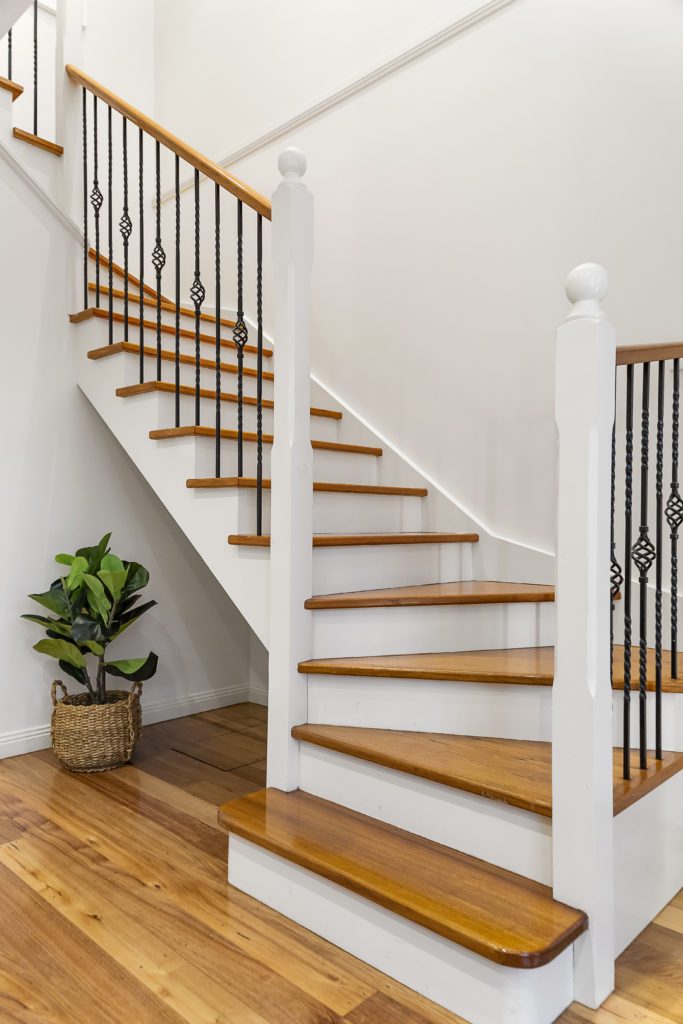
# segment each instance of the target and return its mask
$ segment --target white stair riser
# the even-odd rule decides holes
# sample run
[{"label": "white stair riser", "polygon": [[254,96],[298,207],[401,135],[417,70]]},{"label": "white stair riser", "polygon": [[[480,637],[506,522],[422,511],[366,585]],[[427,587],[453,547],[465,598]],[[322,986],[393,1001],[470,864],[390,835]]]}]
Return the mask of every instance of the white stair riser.
[{"label": "white stair riser", "polygon": [[[125,384],[139,383],[139,354],[127,352],[122,355],[125,361]],[[221,391],[236,394],[238,387],[238,377],[236,373],[225,371],[221,372]],[[195,364],[180,363],[180,384],[195,388]],[[200,388],[215,390],[216,382],[216,370],[211,368],[200,367]],[[175,362],[162,359],[160,380],[175,384]],[[144,372],[146,380],[156,379],[156,357],[148,354],[145,358],[145,367]],[[243,394],[256,398],[256,378],[245,375],[243,379]],[[263,380],[263,398],[273,400],[273,381]],[[224,360],[227,365],[235,365],[232,359]],[[108,356],[104,359],[115,359],[119,356]]]},{"label": "white stair riser", "polygon": [[[308,722],[319,724],[478,736],[551,742],[552,687],[413,679],[318,675],[309,675],[308,680]],[[662,699],[662,742],[665,750],[683,751],[683,695],[665,694]],[[623,742],[623,697],[617,690],[613,699],[614,745],[621,746]],[[655,748],[654,695],[650,695],[648,710],[648,748]],[[631,708],[631,744],[635,750],[639,744],[637,705]]]},{"label": "white stair riser", "polygon": [[[313,449],[315,479],[320,481],[375,484],[377,477],[377,458],[373,456],[319,449]],[[196,473],[198,477],[213,475],[215,468],[215,438],[196,437]],[[237,440],[222,438],[221,443],[221,472],[225,475],[236,473],[237,459]],[[257,451],[257,444],[252,442],[243,442],[243,476],[256,477]],[[264,444],[262,451],[264,477],[270,478],[271,444]]]},{"label": "white stair riser", "polygon": [[438,581],[469,580],[472,576],[472,543],[453,543],[449,544],[408,544],[315,548],[313,563],[313,591],[318,594],[429,583]]},{"label": "white stair riser", "polygon": [[456,1014],[478,1024],[552,1024],[573,999],[573,954],[571,946],[547,966],[530,970],[510,968],[493,963],[321,877],[233,834],[229,842],[228,880],[231,884]]},{"label": "white stair riser", "polygon": [[554,641],[555,608],[553,603],[515,603],[503,604],[425,606],[313,610],[313,657],[343,657],[371,655],[490,649],[552,645]]},{"label": "white stair riser", "polygon": [[[312,415],[311,420],[311,436],[319,440],[334,441],[338,440],[338,420],[327,417]],[[170,392],[160,392],[158,428],[172,427],[175,423],[175,395]],[[180,395],[180,425],[184,426],[193,425],[195,421],[195,395]],[[236,402],[222,401],[221,406],[221,429],[237,429],[238,406]],[[216,403],[214,398],[200,398],[200,424],[206,426],[215,427],[216,417]],[[255,406],[243,404],[243,430],[252,432],[256,432],[257,418]],[[262,412],[262,428],[265,433],[273,434],[273,409],[263,407]],[[224,382],[222,389],[223,393],[237,393]],[[127,383],[136,383],[136,379]]]},{"label": "white stair riser", "polygon": [[[97,317],[82,322],[75,327],[77,339],[90,349],[106,345],[109,339],[109,326],[108,319]],[[195,356],[195,338],[180,335],[180,353]],[[235,348],[221,345],[221,362],[237,363],[237,354]],[[144,332],[144,346],[156,348],[156,327],[145,327]],[[164,331],[161,335],[162,350],[175,351],[175,335]],[[200,344],[201,357],[214,360],[215,356],[215,345],[202,340]],[[113,342],[122,342],[125,336],[124,323],[115,320],[113,326]],[[139,344],[140,331],[139,324],[129,323],[128,341],[133,344]],[[244,351],[244,367],[257,368],[257,354]],[[174,314],[164,314],[162,310],[162,323],[175,328]],[[146,306],[145,320],[156,323],[156,310]],[[214,327],[209,324],[202,324],[201,335],[214,337]],[[181,329],[194,331],[194,323],[188,318],[181,318]],[[273,371],[273,358],[264,357],[263,366],[265,371]],[[223,328],[221,337],[224,342],[232,339],[232,330]],[[130,315],[137,318],[139,310],[137,306],[130,305]],[[123,314],[123,301],[114,305],[114,311]],[[101,308],[108,312],[108,302],[103,298]]]},{"label": "white stair riser", "polygon": [[[673,751],[683,751],[683,694],[662,693],[662,741],[663,749]],[[623,746],[623,692],[615,691],[613,697],[614,727],[614,746]],[[654,749],[656,744],[655,696],[654,692],[648,692],[646,717],[647,727],[647,741],[649,749]],[[630,720],[631,724],[631,746],[635,748],[639,747],[639,727],[640,718],[639,699],[637,691],[633,690],[631,694]]]},{"label": "white stair riser", "polygon": [[308,676],[308,722],[319,724],[490,737],[518,740],[549,741],[551,737],[552,689],[548,687],[448,681],[317,675]]},{"label": "white stair riser", "polygon": [[[313,527],[315,533],[398,532],[406,530],[413,531],[421,529],[421,498],[345,492],[313,492]],[[256,504],[256,489],[241,489],[240,494],[240,523],[248,524],[254,520]],[[269,491],[264,491],[264,527],[269,533],[270,501]],[[241,532],[254,532],[249,530],[240,528]]]},{"label": "white stair riser", "polygon": [[300,789],[348,808],[546,884],[552,882],[552,835],[550,819],[488,798],[460,790],[302,741],[300,745],[301,770]]}]

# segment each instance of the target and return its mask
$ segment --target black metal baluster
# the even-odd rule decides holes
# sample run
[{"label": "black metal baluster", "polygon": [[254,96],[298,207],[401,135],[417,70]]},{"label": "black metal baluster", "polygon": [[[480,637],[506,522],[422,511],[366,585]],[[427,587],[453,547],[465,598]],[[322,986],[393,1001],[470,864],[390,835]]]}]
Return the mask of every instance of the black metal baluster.
[{"label": "black metal baluster", "polygon": [[33,111],[33,134],[38,136],[38,1],[34,0],[33,9],[34,47],[34,82]]},{"label": "black metal baluster", "polygon": [[243,355],[248,336],[243,310],[243,207],[242,200],[237,200],[237,303],[236,322],[233,331],[233,338],[237,352],[238,381],[237,385],[237,434],[237,477],[243,477]]},{"label": "black metal baluster", "polygon": [[83,235],[84,239],[83,262],[84,309],[88,309],[89,302],[88,289],[88,193],[87,160],[87,93],[84,86],[82,92],[83,150]]},{"label": "black metal baluster", "polygon": [[128,255],[129,245],[129,239],[132,232],[132,223],[129,215],[128,200],[128,169],[127,146],[127,119],[123,116],[122,125],[123,159],[123,213],[119,225],[123,240],[124,262],[124,342],[128,342],[129,338],[129,284],[128,275],[129,259]]},{"label": "black metal baluster", "polygon": [[665,367],[664,361],[660,361],[658,365],[657,437],[656,442],[656,581],[655,604],[655,746],[655,755],[658,760],[662,760],[662,580],[663,560],[662,556],[663,536],[663,486]]},{"label": "black metal baluster", "polygon": [[215,303],[216,325],[216,352],[215,356],[216,364],[215,386],[216,392],[215,427],[216,432],[215,447],[215,475],[218,479],[221,474],[221,298],[220,275],[221,271],[220,248],[220,186],[215,183]]},{"label": "black metal baluster", "polygon": [[650,364],[646,362],[643,366],[642,375],[641,438],[640,511],[639,535],[632,551],[632,556],[639,573],[639,716],[640,738],[640,768],[644,771],[647,767],[647,588],[649,571],[656,557],[655,549],[649,536],[648,517],[649,434],[649,414]]},{"label": "black metal baluster", "polygon": [[199,187],[199,171],[195,168],[194,177],[195,236],[195,259],[194,278],[190,293],[195,309],[195,425],[200,425],[200,370],[201,352],[200,329],[201,309],[205,296],[205,290],[200,278],[200,210]]},{"label": "black metal baluster", "polygon": [[113,164],[112,157],[112,108],[108,105],[108,213],[109,289],[109,345],[113,344],[113,218],[112,195]]},{"label": "black metal baluster", "polygon": [[90,196],[90,200],[94,210],[95,230],[95,307],[100,308],[100,212],[104,197],[99,187],[98,172],[99,159],[98,144],[98,98],[93,94],[93,121],[94,143],[94,163],[93,186]]},{"label": "black metal baluster", "polygon": [[616,412],[612,432],[611,473],[611,561],[610,584],[610,675],[611,684],[613,687],[614,667],[614,624],[615,602],[623,581],[621,569],[616,557],[615,530],[616,467]]},{"label": "black metal baluster", "polygon": [[161,243],[161,199],[160,176],[160,143],[156,140],[155,151],[156,193],[156,232],[155,245],[152,255],[152,260],[156,273],[156,311],[157,315],[156,376],[157,381],[161,381],[161,277],[163,268],[166,262],[166,256]]},{"label": "black metal baluster", "polygon": [[679,529],[683,520],[683,500],[679,492],[678,466],[679,456],[680,385],[680,368],[679,359],[674,359],[673,364],[672,437],[672,461],[670,494],[666,505],[665,514],[670,530],[671,554],[671,678],[678,678],[677,661],[678,648],[677,637],[678,617],[677,594],[678,569],[677,558]]},{"label": "black metal baluster", "polygon": [[180,427],[180,187],[179,158],[176,154],[175,161],[175,303],[176,307],[175,312],[175,427]]},{"label": "black metal baluster", "polygon": [[633,365],[628,364],[627,369],[625,472],[625,543],[624,566],[624,679],[623,702],[623,777],[627,780],[631,778],[630,757],[631,640],[632,636],[631,607],[631,592],[632,500],[633,438],[633,395],[634,373]]},{"label": "black metal baluster", "polygon": [[144,246],[144,134],[141,127],[139,133],[139,322],[139,373],[140,383],[144,383]]},{"label": "black metal baluster", "polygon": [[257,482],[256,531],[259,537],[263,532],[263,475],[262,454],[263,442],[262,419],[263,365],[263,321],[262,298],[262,260],[263,256],[262,237],[262,214],[257,214],[257,266],[256,289],[257,325],[257,406],[256,410],[257,422],[257,465],[256,478]]},{"label": "black metal baluster", "polygon": [[7,66],[7,76],[10,81],[12,80],[12,29],[10,28],[8,32],[8,43]]}]

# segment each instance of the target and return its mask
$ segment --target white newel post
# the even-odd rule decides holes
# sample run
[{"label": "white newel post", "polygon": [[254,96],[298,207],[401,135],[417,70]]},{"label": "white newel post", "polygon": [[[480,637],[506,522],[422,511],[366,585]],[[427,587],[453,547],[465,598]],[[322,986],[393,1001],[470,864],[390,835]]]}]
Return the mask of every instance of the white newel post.
[{"label": "white newel post", "polygon": [[303,607],[312,590],[312,520],[313,478],[310,436],[310,328],[311,272],[313,253],[313,199],[302,180],[306,167],[305,155],[299,150],[291,147],[281,154],[278,165],[283,178],[272,198],[272,221],[274,300],[274,440],[271,458],[271,508],[269,676],[269,733],[267,771],[267,785],[288,791],[297,788],[299,773],[298,743],[291,738],[291,726],[307,722],[307,678],[298,673],[297,664],[311,655],[312,614]]},{"label": "white newel post", "polygon": [[607,291],[607,272],[597,264],[583,264],[570,273],[565,290],[573,308],[557,335],[556,370],[556,420],[559,437],[557,573],[557,630],[552,720],[553,762],[553,885],[555,898],[588,913],[589,930],[575,946],[575,998],[595,1009],[614,988],[614,911],[612,732],[612,699],[610,679],[610,554],[611,442],[613,422],[616,344],[615,333],[600,305]]}]

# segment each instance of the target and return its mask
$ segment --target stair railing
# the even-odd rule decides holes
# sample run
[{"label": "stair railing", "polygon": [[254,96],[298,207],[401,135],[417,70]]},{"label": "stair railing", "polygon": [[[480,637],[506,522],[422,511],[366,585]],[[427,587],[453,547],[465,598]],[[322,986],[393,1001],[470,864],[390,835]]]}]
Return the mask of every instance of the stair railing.
[{"label": "stair railing", "polygon": [[683,517],[683,502],[679,488],[680,375],[683,343],[617,346],[614,331],[601,306],[607,290],[607,273],[596,264],[583,264],[570,274],[566,289],[573,308],[557,334],[556,411],[559,439],[556,660],[553,693],[553,834],[555,897],[588,912],[590,932],[578,942],[577,999],[596,1007],[614,988],[614,844],[613,837],[614,775],[622,776],[622,790],[660,775],[665,760],[664,681],[678,678],[678,539]]},{"label": "stair railing", "polygon": [[[140,384],[150,379],[145,360],[155,358],[152,380],[163,382],[167,363],[172,363],[175,428],[181,427],[182,397],[193,398],[192,424],[197,428],[202,425],[202,399],[214,399],[215,480],[224,481],[220,439],[235,436],[236,448],[233,483],[245,485],[244,442],[256,443],[256,534],[263,534],[263,408],[273,404],[263,398],[263,378],[273,379],[263,366],[263,221],[272,219],[269,200],[233,176],[75,66],[66,65],[67,77],[82,88],[82,115],[83,307],[88,311],[92,289],[97,310],[107,301],[108,343],[112,346],[119,331],[124,345],[131,345],[132,330],[136,329]],[[236,314],[234,320],[221,317],[222,284],[226,272],[220,243],[225,194],[234,202],[233,215],[236,220],[236,257],[232,271],[236,285]],[[200,233],[200,175],[213,182],[213,215],[214,255],[209,273],[201,266]],[[175,223],[172,239],[163,238],[160,203],[162,150],[173,155],[175,194]],[[255,345],[250,342],[250,330],[244,310],[244,245],[247,229],[255,234],[256,265],[250,268],[255,284]],[[194,202],[188,239],[182,232],[180,200],[180,160],[194,170]],[[180,310],[186,287],[194,314],[194,358],[181,352]],[[162,313],[175,311],[173,354],[162,349]],[[156,202],[151,226],[145,223],[147,167],[152,169]],[[237,406],[237,431],[224,431],[222,425],[222,402],[228,399]],[[181,282],[181,249],[190,244],[194,270],[191,282]],[[114,312],[114,275],[122,276],[123,315]],[[247,405],[256,409],[256,432],[244,430],[244,410]],[[236,395],[223,393],[223,374],[229,371],[237,377]],[[181,364],[194,364],[194,386],[181,384]],[[114,262],[114,222],[121,236],[122,268]],[[204,312],[207,285],[215,292],[215,315],[211,317]],[[215,369],[214,390],[203,388],[201,369]],[[174,265],[169,299],[165,295],[169,250]],[[145,329],[156,330],[156,347],[145,346]],[[202,346],[209,341],[214,347],[213,363],[202,356]],[[236,367],[221,360],[225,348],[235,352]],[[245,377],[255,381],[256,396],[244,394]],[[202,321],[215,322],[213,338],[202,333]],[[245,353],[256,354],[256,369],[243,366]],[[146,321],[144,308],[152,303],[156,319]],[[148,259],[154,268],[152,285],[145,276]],[[91,258],[94,262],[94,285],[88,280]],[[116,180],[122,199],[119,207],[114,194]],[[129,163],[136,164],[135,182],[129,172]],[[131,264],[136,260],[137,278],[131,275]],[[246,227],[247,211],[253,216],[251,226]]]},{"label": "stair railing", "polygon": [[[38,136],[38,126],[39,66],[39,31],[38,0],[33,0],[32,9],[33,55],[33,84],[32,89],[33,111],[33,135]],[[14,51],[13,28],[9,28],[6,38],[6,76],[8,81],[13,82],[13,73],[15,69]]]}]

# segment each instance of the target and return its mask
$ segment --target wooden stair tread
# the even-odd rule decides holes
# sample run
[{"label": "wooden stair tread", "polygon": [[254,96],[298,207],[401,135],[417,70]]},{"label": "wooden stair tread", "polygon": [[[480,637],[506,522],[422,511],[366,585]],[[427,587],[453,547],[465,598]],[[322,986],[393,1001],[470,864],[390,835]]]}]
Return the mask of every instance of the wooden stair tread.
[{"label": "wooden stair tread", "polygon": [[[89,359],[95,360],[108,357],[122,352],[139,356],[140,352],[140,344],[121,341],[99,347],[88,351],[87,355]],[[179,364],[196,366],[195,355],[180,352],[179,357]],[[238,365],[220,362],[221,373],[238,374]],[[161,349],[161,361],[175,363],[175,352],[171,350]],[[199,362],[201,368],[216,370],[216,361],[202,357]],[[145,357],[157,359],[157,347],[144,345],[143,349]],[[243,376],[251,378],[257,378],[257,370],[249,367],[243,367]],[[272,372],[263,370],[263,380],[274,381],[274,376]]]},{"label": "wooden stair tread", "polygon": [[[111,266],[112,270],[112,274],[125,279],[127,277],[129,282],[139,289],[141,280],[130,272],[126,275],[124,269],[113,260]],[[109,259],[101,252],[98,254],[94,248],[90,247],[88,251],[89,258],[97,262],[109,272]],[[143,293],[156,300],[157,291],[148,284],[142,284]],[[162,294],[162,303],[166,303],[174,306],[170,299]]]},{"label": "wooden stair tread", "polygon": [[299,671],[308,674],[402,678],[451,681],[468,681],[497,684],[504,683],[551,686],[553,681],[554,647],[538,647],[536,648],[489,650],[325,659],[313,659],[299,664]]},{"label": "wooden stair tread", "polygon": [[19,140],[51,153],[57,156],[62,156],[64,151],[61,145],[19,128],[13,127],[13,137]]},{"label": "wooden stair tread", "polygon": [[[196,436],[215,438],[216,434],[215,427],[190,425],[180,427],[155,429],[149,432],[150,439],[163,440],[177,437]],[[311,445],[313,449],[358,454],[377,457],[382,456],[382,449],[370,446],[347,444],[339,442],[312,440]],[[225,428],[221,430],[221,437],[230,440],[237,440],[239,435],[237,430]],[[255,432],[243,431],[243,442],[256,443],[258,439]],[[273,435],[264,433],[262,437],[263,444],[273,444]]]},{"label": "wooden stair tread", "polygon": [[[116,396],[121,397],[132,397],[157,391],[168,393],[175,393],[175,384],[167,381],[159,381],[154,380],[132,385],[122,386],[116,389]],[[342,412],[315,407],[311,407],[311,415],[331,419],[342,420]],[[200,397],[216,401],[216,394],[215,390],[200,387]],[[194,397],[196,389],[192,386],[180,384],[180,394]],[[236,394],[221,392],[221,401],[237,403],[238,399]],[[256,398],[249,395],[243,395],[243,404],[254,407],[257,403]],[[273,400],[264,398],[261,403],[263,408],[272,409],[274,405]]]},{"label": "wooden stair tread", "polygon": [[[491,799],[547,817],[552,817],[552,751],[550,742],[529,741],[326,725],[302,725],[292,728],[292,736],[296,739]],[[656,762],[651,752],[649,769],[642,771],[638,768],[638,751],[632,751],[632,780],[626,781],[622,778],[623,750],[614,748],[614,814],[619,813],[683,769],[683,753],[665,752],[662,762]]]},{"label": "wooden stair tread", "polygon": [[287,793],[270,789],[224,804],[218,818],[229,831],[386,908],[498,964],[521,968],[534,968],[552,961],[587,928],[586,915],[554,900],[550,888],[337,805],[298,791]]},{"label": "wooden stair tread", "polygon": [[[554,646],[528,648],[431,653],[309,660],[300,664],[299,671],[310,674],[401,678],[505,684],[551,686],[554,679]],[[671,678],[671,656],[669,651],[662,651],[662,689],[664,693],[683,694],[683,678]],[[623,645],[614,645],[614,689],[623,689]],[[648,651],[648,691],[655,691],[655,650],[651,647]],[[632,688],[637,689],[639,684],[638,665],[638,646],[632,647]]]},{"label": "wooden stair tread", "polygon": [[545,602],[554,601],[554,587],[545,585],[512,583],[489,581],[466,581],[429,584],[314,596],[306,601],[305,608],[312,609],[361,608],[407,606],[459,605],[494,603]]},{"label": "wooden stair tread", "polygon": [[[399,486],[320,482],[313,482],[313,492],[324,492],[370,494],[408,496],[424,497],[427,493],[426,488],[415,488]],[[257,485],[257,478],[239,477],[207,478],[194,478],[186,480],[186,487],[196,489],[216,489],[227,488],[254,489]],[[271,483],[270,479],[263,479],[262,483],[263,489],[270,489]]]},{"label": "wooden stair tread", "polygon": [[0,76],[0,89],[8,91],[12,94],[12,100],[13,102],[23,93],[24,89],[21,85],[7,78]]},{"label": "wooden stair tread", "polygon": [[[479,535],[474,533],[467,534],[433,533],[360,533],[356,534],[313,534],[313,547],[334,547],[388,545],[464,543],[475,543],[479,541]],[[227,540],[230,544],[240,546],[270,547],[270,535],[230,535]]]},{"label": "wooden stair tread", "polygon": [[[162,298],[161,305],[163,311],[175,313],[176,305],[171,299]],[[193,308],[180,305],[180,315],[194,320],[195,312]],[[145,293],[143,297],[143,305],[155,309],[157,304],[155,298]],[[212,314],[200,312],[200,321],[215,324],[217,318]],[[121,300],[125,298],[124,289],[112,288],[113,297]],[[140,294],[129,293],[129,301],[131,305],[137,304],[139,309]],[[235,321],[227,318],[221,318],[221,325],[231,329],[235,326]],[[109,296],[109,287],[100,283],[100,295]],[[92,294],[96,292],[96,282],[89,282],[88,289]],[[139,281],[135,284],[139,292]],[[123,270],[120,275],[123,276]]]},{"label": "wooden stair tread", "polygon": [[[104,308],[91,307],[69,315],[70,323],[81,323],[91,319],[109,320],[109,310]],[[200,333],[200,342],[205,345],[211,345],[215,348],[216,341],[215,334]],[[195,331],[188,328],[180,328],[178,335],[184,339],[195,341]],[[161,322],[160,329],[161,333],[175,337],[175,325]],[[233,340],[229,337],[222,337],[220,346],[224,348],[237,349]],[[156,332],[157,326],[156,320],[144,319],[144,329]],[[128,320],[129,326],[139,328],[140,321],[138,315],[130,314]],[[125,317],[123,313],[112,311],[112,320],[117,323],[125,323]],[[257,354],[257,347],[253,345],[245,345],[244,351],[253,354]],[[272,350],[264,348],[263,353],[264,358],[271,358],[273,354]],[[135,305],[131,300],[131,306]]]}]

